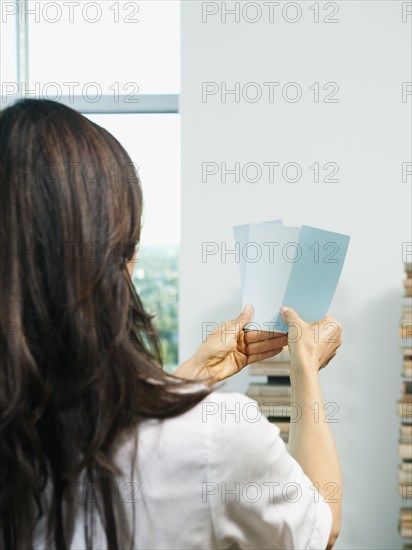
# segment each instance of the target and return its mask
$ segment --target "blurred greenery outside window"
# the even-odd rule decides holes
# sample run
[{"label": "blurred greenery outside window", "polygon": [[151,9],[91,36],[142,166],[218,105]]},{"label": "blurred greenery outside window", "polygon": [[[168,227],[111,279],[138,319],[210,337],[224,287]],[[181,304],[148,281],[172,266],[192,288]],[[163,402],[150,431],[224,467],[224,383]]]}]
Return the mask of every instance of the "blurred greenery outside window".
[{"label": "blurred greenery outside window", "polygon": [[178,255],[179,251],[178,246],[144,245],[139,248],[139,257],[134,269],[133,281],[145,308],[148,312],[157,314],[153,322],[157,330],[161,341],[165,369],[172,373],[176,368],[178,360],[178,278],[179,274]]}]

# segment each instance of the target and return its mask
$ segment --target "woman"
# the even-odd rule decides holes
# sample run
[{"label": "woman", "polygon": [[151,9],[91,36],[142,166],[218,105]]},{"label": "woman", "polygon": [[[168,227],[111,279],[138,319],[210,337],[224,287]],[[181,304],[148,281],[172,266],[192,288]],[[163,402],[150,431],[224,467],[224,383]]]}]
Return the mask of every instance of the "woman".
[{"label": "woman", "polygon": [[[313,404],[323,404],[316,373],[330,361],[340,343],[340,325],[334,342],[313,342],[313,331],[292,309],[283,313],[285,321],[299,331],[299,338],[271,333],[243,332],[243,328],[253,315],[251,306],[218,330],[172,376],[162,370],[158,338],[131,281],[136,246],[139,242],[142,196],[139,179],[125,150],[107,131],[65,106],[46,100],[23,100],[0,113],[0,238],[2,258],[0,266],[0,400],[2,407],[0,430],[0,546],[7,549],[64,548],[318,548],[332,545],[339,531],[341,479],[338,457],[321,406],[318,419],[313,419]],[[214,385],[251,363],[277,354],[287,343],[292,356],[292,399],[302,409],[301,419],[291,425],[288,453],[277,429],[263,417],[244,416],[255,403],[241,394],[216,392]],[[262,491],[257,500],[244,493],[246,485]],[[324,502],[333,487],[333,502]]]}]

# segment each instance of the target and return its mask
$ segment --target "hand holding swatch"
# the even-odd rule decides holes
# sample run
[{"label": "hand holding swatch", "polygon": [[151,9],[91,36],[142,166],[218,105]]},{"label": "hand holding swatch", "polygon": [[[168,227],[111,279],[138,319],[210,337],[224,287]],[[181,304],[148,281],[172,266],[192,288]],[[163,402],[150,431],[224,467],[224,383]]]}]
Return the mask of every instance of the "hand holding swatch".
[{"label": "hand holding swatch", "polygon": [[242,307],[248,303],[253,304],[255,313],[252,322],[246,326],[244,330],[260,330],[278,332],[287,332],[287,328],[280,315],[279,310],[282,305],[290,306],[297,311],[302,319],[308,322],[320,321],[327,314],[340,277],[350,238],[349,236],[304,225],[297,227],[284,226],[281,220],[233,226],[235,238],[241,249],[239,269],[242,291]]}]

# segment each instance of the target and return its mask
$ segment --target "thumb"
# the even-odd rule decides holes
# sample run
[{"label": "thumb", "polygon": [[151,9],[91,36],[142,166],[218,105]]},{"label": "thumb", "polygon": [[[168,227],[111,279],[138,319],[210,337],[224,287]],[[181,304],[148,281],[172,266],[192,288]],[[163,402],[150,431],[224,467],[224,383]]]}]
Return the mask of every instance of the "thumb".
[{"label": "thumb", "polygon": [[252,305],[250,304],[246,304],[248,305],[245,305],[242,311],[239,315],[235,320],[235,323],[239,324],[239,332],[243,329],[246,324],[250,322],[252,318],[254,313],[254,309]]},{"label": "thumb", "polygon": [[300,317],[294,309],[286,306],[281,306],[280,311],[282,318],[286,324],[289,324],[293,322],[298,323],[301,321]]}]

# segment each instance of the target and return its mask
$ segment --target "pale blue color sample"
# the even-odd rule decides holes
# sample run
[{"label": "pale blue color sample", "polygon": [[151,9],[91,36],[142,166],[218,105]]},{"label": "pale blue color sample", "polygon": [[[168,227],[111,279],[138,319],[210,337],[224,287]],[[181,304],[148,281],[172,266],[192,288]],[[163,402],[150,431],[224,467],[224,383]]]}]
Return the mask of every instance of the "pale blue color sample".
[{"label": "pale blue color sample", "polygon": [[[291,245],[296,248],[299,235],[299,228],[293,227],[286,227],[280,224],[272,223],[249,224],[248,247],[243,250],[243,258],[245,262],[245,273],[243,299],[242,308],[246,304],[252,304],[254,308],[254,315],[251,322],[246,326],[246,330],[261,330],[279,332],[279,327],[275,324],[292,268],[293,264],[287,257],[287,252]],[[290,256],[293,257],[293,249]]]},{"label": "pale blue color sample", "polygon": [[248,242],[249,230],[249,223],[244,225],[239,225],[233,226],[233,228],[235,239],[235,243],[239,243],[239,264],[238,262],[239,269],[239,273],[242,293],[243,295],[244,290],[245,272],[246,268],[246,264],[243,260],[242,255],[242,251],[244,247]]},{"label": "pale blue color sample", "polygon": [[[349,236],[303,225],[300,231],[298,243],[298,250],[301,255],[299,259],[294,263],[281,305],[289,306],[296,310],[300,317],[307,322],[315,322],[324,318],[328,311],[335,293],[346,255],[350,238]],[[279,314],[277,321],[281,323],[280,332],[287,332],[287,328]]]},{"label": "pale blue color sample", "polygon": [[[239,225],[233,226],[233,229],[236,243],[239,243],[240,252],[239,265],[239,272],[241,285],[242,295],[244,292],[245,273],[246,267],[246,263],[243,258],[242,253],[249,240],[249,224]],[[282,220],[280,219],[278,220],[273,220],[260,223],[273,224],[282,224]]]}]

